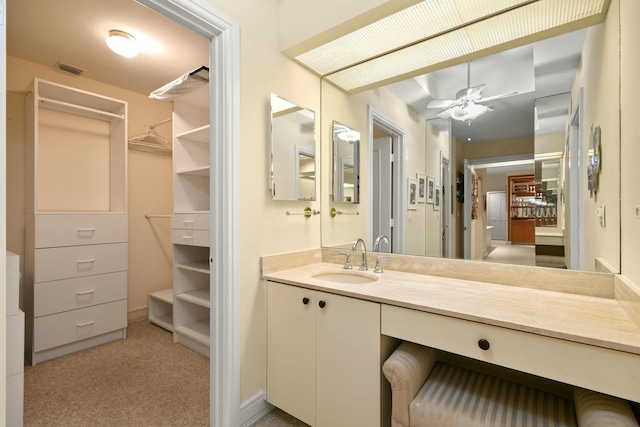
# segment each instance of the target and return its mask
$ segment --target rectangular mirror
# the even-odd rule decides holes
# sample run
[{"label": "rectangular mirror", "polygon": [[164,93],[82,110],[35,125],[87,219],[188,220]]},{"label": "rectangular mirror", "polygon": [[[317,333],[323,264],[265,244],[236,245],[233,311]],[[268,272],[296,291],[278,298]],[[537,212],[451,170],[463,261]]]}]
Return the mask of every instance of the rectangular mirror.
[{"label": "rectangular mirror", "polygon": [[360,133],[346,126],[334,121],[332,126],[333,144],[333,172],[332,176],[333,182],[332,201],[359,204],[359,167]]},{"label": "rectangular mirror", "polygon": [[315,115],[314,111],[301,107],[274,94],[271,94],[270,110],[271,114],[271,130],[270,134],[271,156],[269,187],[273,200],[316,200],[316,150],[315,127]]}]

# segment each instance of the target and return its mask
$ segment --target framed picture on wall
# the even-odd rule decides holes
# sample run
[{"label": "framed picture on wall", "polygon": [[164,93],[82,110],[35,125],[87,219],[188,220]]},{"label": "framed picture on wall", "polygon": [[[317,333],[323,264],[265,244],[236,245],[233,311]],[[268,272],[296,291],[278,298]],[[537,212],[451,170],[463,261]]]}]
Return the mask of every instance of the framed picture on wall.
[{"label": "framed picture on wall", "polygon": [[436,187],[434,190],[434,209],[435,211],[439,211],[440,210],[441,200],[441,192],[439,187]]},{"label": "framed picture on wall", "polygon": [[434,193],[435,187],[434,182],[434,178],[430,177],[427,177],[427,197],[426,202],[429,203],[434,203]]},{"label": "framed picture on wall", "polygon": [[416,210],[417,208],[418,185],[418,180],[409,178],[408,181],[408,189],[407,210]]},{"label": "framed picture on wall", "polygon": [[417,202],[420,203],[425,203],[426,201],[427,189],[427,175],[418,173],[417,175],[418,187],[418,191]]}]

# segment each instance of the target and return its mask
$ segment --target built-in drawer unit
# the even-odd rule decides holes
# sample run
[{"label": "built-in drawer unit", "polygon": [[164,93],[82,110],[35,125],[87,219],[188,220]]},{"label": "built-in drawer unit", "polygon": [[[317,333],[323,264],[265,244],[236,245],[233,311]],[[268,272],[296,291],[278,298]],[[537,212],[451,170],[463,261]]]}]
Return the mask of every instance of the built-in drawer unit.
[{"label": "built-in drawer unit", "polygon": [[127,270],[127,257],[128,247],[127,243],[115,243],[114,244],[75,246],[40,249],[35,249],[35,283],[41,282],[108,273]]},{"label": "built-in drawer unit", "polygon": [[101,304],[91,307],[40,317],[34,319],[34,351],[37,352],[107,333],[127,326],[127,304],[126,299],[105,304]]},{"label": "built-in drawer unit", "polygon": [[127,271],[111,273],[87,277],[83,277],[44,282],[34,284],[34,315],[38,317],[115,301],[127,298]]},{"label": "built-in drawer unit", "polygon": [[42,248],[110,243],[126,242],[128,239],[127,214],[40,214],[35,216],[35,248]]},{"label": "built-in drawer unit", "polygon": [[199,213],[195,212],[193,213],[174,213],[171,218],[171,228],[178,230],[210,230],[210,217],[209,213]]},{"label": "built-in drawer unit", "polygon": [[171,229],[171,240],[173,244],[196,246],[207,247],[209,246],[210,239],[209,238],[211,233],[207,230],[183,230]]},{"label": "built-in drawer unit", "polygon": [[640,401],[640,359],[638,355],[570,341],[519,331],[431,313],[388,305],[381,305],[381,330],[382,334],[498,365],[635,401]]}]

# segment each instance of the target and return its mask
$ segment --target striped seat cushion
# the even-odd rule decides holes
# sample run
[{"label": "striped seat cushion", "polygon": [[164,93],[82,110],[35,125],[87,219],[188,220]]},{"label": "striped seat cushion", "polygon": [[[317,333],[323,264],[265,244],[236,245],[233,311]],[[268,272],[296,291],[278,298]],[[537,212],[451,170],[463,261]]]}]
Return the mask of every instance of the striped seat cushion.
[{"label": "striped seat cushion", "polygon": [[483,426],[488,427],[507,426],[511,427],[526,426],[564,427],[577,425],[573,403],[569,400],[517,383],[438,362],[410,405],[410,427],[458,427]]}]

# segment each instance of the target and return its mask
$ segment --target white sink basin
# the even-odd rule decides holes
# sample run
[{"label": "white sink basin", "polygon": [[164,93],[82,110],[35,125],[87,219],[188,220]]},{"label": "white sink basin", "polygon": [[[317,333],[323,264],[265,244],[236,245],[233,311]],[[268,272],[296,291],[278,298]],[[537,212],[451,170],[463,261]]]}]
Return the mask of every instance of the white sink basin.
[{"label": "white sink basin", "polygon": [[367,275],[355,273],[339,272],[321,272],[323,273],[318,273],[311,276],[315,279],[337,283],[342,283],[359,284],[370,283],[378,280],[378,278],[374,276]]}]

